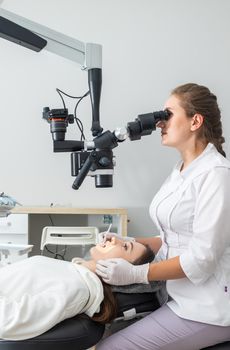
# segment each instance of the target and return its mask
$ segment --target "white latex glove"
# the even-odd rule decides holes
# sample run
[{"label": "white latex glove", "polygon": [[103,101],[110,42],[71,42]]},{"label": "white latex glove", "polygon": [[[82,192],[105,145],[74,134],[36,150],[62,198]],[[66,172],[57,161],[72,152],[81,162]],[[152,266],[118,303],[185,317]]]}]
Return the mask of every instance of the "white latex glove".
[{"label": "white latex glove", "polygon": [[126,241],[135,241],[135,238],[126,236],[124,237],[116,233],[106,231],[104,232],[100,232],[98,235],[98,243],[103,245],[105,242],[113,237],[116,237],[121,240]]},{"label": "white latex glove", "polygon": [[114,258],[116,259],[98,260],[96,267],[96,272],[106,283],[114,285],[127,285],[137,283],[143,283],[148,284],[148,276],[147,278],[149,267],[149,263],[141,265],[133,265],[127,261],[123,259],[119,258]]}]

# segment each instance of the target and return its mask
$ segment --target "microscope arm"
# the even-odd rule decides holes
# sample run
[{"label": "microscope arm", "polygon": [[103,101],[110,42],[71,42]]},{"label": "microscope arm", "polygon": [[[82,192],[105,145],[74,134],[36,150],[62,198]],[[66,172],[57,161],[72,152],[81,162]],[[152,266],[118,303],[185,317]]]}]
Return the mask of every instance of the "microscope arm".
[{"label": "microscope arm", "polygon": [[34,46],[29,42],[25,42],[24,32],[22,32],[23,37],[20,37],[19,28],[13,25],[15,24],[21,27],[21,29],[26,29],[38,36],[42,38],[46,41],[44,49],[63,57],[76,62],[81,65],[82,69],[102,68],[102,45],[91,43],[85,43],[68,36],[37,23],[15,14],[0,7],[0,36],[10,41],[13,41],[19,44],[36,51],[40,51],[43,47],[36,47],[36,42]]},{"label": "microscope arm", "polygon": [[100,107],[100,101],[102,78],[102,46],[94,43],[84,43],[80,41],[25,18],[15,14],[0,7],[0,37],[16,43],[30,49],[38,52],[44,48],[49,51],[63,57],[74,61],[81,65],[81,68],[88,71],[88,82],[92,108],[92,127],[91,129],[93,136],[99,135],[103,130],[100,124],[100,115],[99,111]]}]

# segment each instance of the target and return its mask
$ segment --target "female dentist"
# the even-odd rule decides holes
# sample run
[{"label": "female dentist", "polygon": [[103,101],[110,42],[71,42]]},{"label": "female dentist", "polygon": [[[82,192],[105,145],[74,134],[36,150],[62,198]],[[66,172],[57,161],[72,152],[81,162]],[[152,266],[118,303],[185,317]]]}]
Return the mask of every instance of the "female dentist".
[{"label": "female dentist", "polygon": [[164,107],[171,113],[168,122],[160,122],[157,126],[161,128],[162,144],[176,148],[180,153],[181,159],[154,198],[150,206],[150,215],[160,232],[160,238],[141,238],[136,240],[143,243],[148,243],[157,254],[157,262],[136,267],[121,259],[111,259],[98,262],[96,271],[107,283],[120,285],[136,283],[145,283],[156,280],[167,280],[166,286],[169,297],[168,303],[141,320],[107,338],[97,346],[97,350],[111,349],[136,350],[142,349],[154,350],[158,349],[171,350],[196,350],[219,343],[230,340],[230,162],[226,160],[222,145],[224,141],[222,134],[221,116],[216,97],[207,87],[191,83],[174,88]]}]

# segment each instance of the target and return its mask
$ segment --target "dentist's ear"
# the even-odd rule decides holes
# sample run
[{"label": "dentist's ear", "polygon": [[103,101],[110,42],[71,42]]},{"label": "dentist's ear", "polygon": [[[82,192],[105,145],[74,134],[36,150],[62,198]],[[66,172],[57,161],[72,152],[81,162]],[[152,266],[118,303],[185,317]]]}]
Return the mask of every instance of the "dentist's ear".
[{"label": "dentist's ear", "polygon": [[191,131],[194,131],[198,129],[203,125],[204,117],[200,114],[195,114],[192,118],[191,127]]}]

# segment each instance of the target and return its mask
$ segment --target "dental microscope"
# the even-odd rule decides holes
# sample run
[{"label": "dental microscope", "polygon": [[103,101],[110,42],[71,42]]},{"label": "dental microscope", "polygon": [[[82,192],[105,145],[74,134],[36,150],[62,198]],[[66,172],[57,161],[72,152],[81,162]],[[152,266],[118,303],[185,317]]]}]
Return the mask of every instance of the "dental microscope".
[{"label": "dental microscope", "polygon": [[43,112],[43,117],[50,125],[50,131],[52,135],[54,152],[71,152],[71,173],[75,178],[71,188],[78,190],[87,175],[95,177],[95,184],[96,188],[113,187],[113,171],[115,163],[113,153],[113,149],[128,138],[132,141],[141,139],[142,136],[150,135],[156,129],[156,125],[159,121],[168,119],[171,113],[167,110],[138,115],[136,119],[123,127],[117,128],[113,131],[108,130],[103,132],[103,129],[100,124],[100,102],[102,79],[102,46],[98,44],[82,42],[50,29],[44,26],[17,15],[9,11],[0,8],[0,37],[8,40],[32,50],[38,52],[44,49],[74,61],[81,65],[81,69],[88,71],[88,80],[89,92],[85,95],[90,94],[92,110],[92,125],[91,129],[93,140],[65,140],[65,135],[68,125],[74,123],[75,118],[74,115],[68,113],[68,109],[65,106],[61,109],[51,109],[48,107],[44,107]]}]

